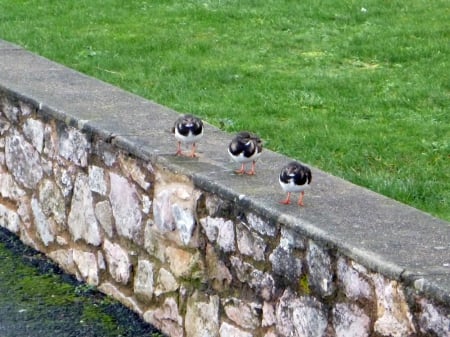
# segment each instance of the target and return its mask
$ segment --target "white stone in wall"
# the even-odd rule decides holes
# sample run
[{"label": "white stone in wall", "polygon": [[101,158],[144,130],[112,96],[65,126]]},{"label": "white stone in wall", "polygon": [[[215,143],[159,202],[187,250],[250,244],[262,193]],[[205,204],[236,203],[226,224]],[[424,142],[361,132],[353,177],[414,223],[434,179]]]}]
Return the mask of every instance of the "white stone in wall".
[{"label": "white stone in wall", "polygon": [[129,183],[128,180],[114,173],[110,172],[110,192],[109,197],[111,204],[116,226],[116,229],[119,235],[134,240],[139,240],[139,235],[141,227],[142,215],[140,209],[140,201],[135,186]]},{"label": "white stone in wall", "polygon": [[101,225],[103,229],[110,239],[113,235],[113,216],[112,209],[110,205],[109,201],[105,200],[97,203],[95,206],[94,212],[97,219]]},{"label": "white stone in wall", "polygon": [[55,131],[54,130],[53,126],[47,123],[44,127],[44,136],[43,153],[49,157],[49,158],[53,159],[57,158],[58,152],[58,139]]},{"label": "white stone in wall", "polygon": [[339,257],[337,264],[337,275],[338,279],[343,286],[344,293],[348,298],[353,300],[362,299],[372,299],[373,297],[372,293],[373,293],[371,286],[368,282],[357,270],[358,267],[349,266],[345,259],[343,257]]},{"label": "white stone in wall", "polygon": [[59,130],[59,141],[58,143],[59,155],[67,160],[68,160],[79,166],[83,167],[87,167],[87,160],[90,147],[89,143],[86,137],[83,133],[76,129],[69,127],[61,127]]},{"label": "white stone in wall", "polygon": [[320,295],[325,297],[330,295],[334,292],[335,288],[333,281],[333,273],[331,263],[331,259],[329,253],[314,243],[313,241],[309,240],[309,245],[306,256],[308,267],[309,272],[308,276],[308,280],[311,288],[319,292]]},{"label": "white stone in wall", "polygon": [[33,216],[34,221],[38,234],[45,246],[47,246],[55,240],[55,236],[56,232],[55,227],[51,220],[47,218],[43,212],[39,203],[37,199],[33,198],[31,201],[31,205]]},{"label": "white stone in wall", "polygon": [[333,309],[333,323],[336,337],[368,337],[370,332],[370,318],[365,314],[363,310],[354,304],[337,303]]},{"label": "white stone in wall", "polygon": [[274,294],[275,288],[275,282],[272,276],[269,274],[257,269],[252,265],[236,257],[232,256],[230,260],[239,281],[247,283],[250,287],[256,291],[258,295],[262,297],[264,300],[269,301],[271,300]]},{"label": "white stone in wall", "polygon": [[37,243],[35,238],[31,236],[25,227],[21,227],[19,237],[20,235],[20,240],[26,245],[38,251],[40,248],[40,242],[39,244]]},{"label": "white stone in wall", "polygon": [[105,259],[101,251],[98,251],[97,254],[97,263],[100,270],[106,270],[106,264]]},{"label": "white stone in wall", "polygon": [[75,275],[76,275],[77,279],[81,281],[81,277],[79,274],[76,266],[73,259],[73,250],[71,249],[68,250],[64,249],[57,249],[59,250],[52,251],[48,253],[48,256],[54,261],[56,261],[59,266],[65,271],[70,274]]},{"label": "white stone in wall", "polygon": [[304,237],[296,232],[292,229],[284,227],[282,227],[281,230],[280,246],[288,250],[293,249],[298,249],[303,250],[306,246],[304,241],[305,241]]},{"label": "white stone in wall", "polygon": [[84,281],[91,285],[97,286],[99,284],[98,269],[97,260],[95,254],[74,249],[73,252],[73,261],[77,266]]},{"label": "white stone in wall", "polygon": [[191,239],[195,226],[195,221],[194,216],[191,209],[184,208],[177,204],[172,204],[172,214],[175,222],[177,230],[178,228],[180,238],[184,245],[188,245]]},{"label": "white stone in wall", "polygon": [[218,336],[219,332],[219,296],[211,296],[201,297],[197,291],[188,299],[185,317],[185,325],[186,337],[205,337]]},{"label": "white stone in wall", "polygon": [[235,242],[234,223],[230,220],[226,220],[222,218],[216,218],[208,216],[205,218],[200,219],[200,223],[205,232],[206,235],[211,243],[217,242],[224,252],[235,252]]},{"label": "white stone in wall", "polygon": [[175,291],[179,288],[179,285],[173,274],[164,268],[161,268],[158,275],[156,284],[157,284],[155,291],[155,295],[158,296],[165,293]]},{"label": "white stone in wall", "polygon": [[19,119],[20,113],[20,109],[12,104],[6,97],[3,97],[0,106],[4,105],[3,106],[3,113],[7,118],[9,121],[17,123]]},{"label": "white stone in wall", "polygon": [[224,301],[223,305],[226,314],[229,319],[239,326],[245,329],[255,329],[260,326],[261,322],[260,313],[262,308],[261,304],[253,302],[245,302],[239,299],[235,298],[231,298]]},{"label": "white stone in wall", "polygon": [[264,302],[263,304],[262,311],[262,327],[266,327],[274,325],[276,322],[275,308],[273,304],[268,302]]},{"label": "white stone in wall", "polygon": [[165,252],[166,244],[164,240],[164,235],[157,230],[154,229],[154,224],[150,221],[146,223],[144,231],[144,247],[148,253],[159,260],[164,263],[166,261]]},{"label": "white stone in wall", "polygon": [[107,182],[106,184],[104,169],[100,167],[94,165],[90,165],[92,166],[89,166],[89,184],[91,191],[95,192],[101,195],[106,196],[107,190]]},{"label": "white stone in wall", "polygon": [[279,301],[276,308],[277,326],[277,332],[279,336],[286,337],[296,336],[300,337],[325,337],[328,323],[327,314],[327,310],[322,303],[318,302],[314,297],[297,297],[290,289],[286,289]]},{"label": "white stone in wall", "polygon": [[57,185],[52,181],[48,179],[44,179],[39,186],[39,201],[42,211],[48,218],[52,218],[57,224],[62,225],[66,223],[66,207],[63,195]]},{"label": "white stone in wall", "polygon": [[424,334],[434,335],[438,337],[450,337],[450,315],[447,309],[447,316],[445,313],[445,309],[438,310],[439,307],[434,305],[425,299],[420,299],[419,304],[422,310],[419,316],[419,324],[420,332]]},{"label": "white stone in wall", "polygon": [[74,165],[67,167],[62,166],[56,161],[53,166],[53,175],[54,173],[56,183],[59,187],[63,195],[66,197],[70,196],[73,190],[74,180],[77,173],[77,169]]},{"label": "white stone in wall", "polygon": [[153,325],[159,329],[164,333],[171,337],[184,337],[182,323],[183,325],[183,320],[179,312],[177,303],[174,298],[168,297],[170,298],[166,298],[162,306],[155,310],[149,310],[144,313],[143,317],[145,321]]},{"label": "white stone in wall", "polygon": [[224,321],[221,325],[219,332],[219,336],[222,337],[253,337],[253,335],[225,322]]},{"label": "white stone in wall", "polygon": [[155,196],[153,202],[153,208],[154,222],[157,229],[164,233],[177,231],[178,238],[173,237],[172,239],[181,244],[195,246],[199,243],[192,239],[196,224],[194,213],[196,202],[199,196],[199,192],[195,190],[191,184],[182,182],[166,183],[161,175],[157,175],[157,184],[155,184]]},{"label": "white stone in wall", "polygon": [[31,143],[39,153],[41,153],[43,149],[44,139],[44,125],[41,121],[34,119],[30,118],[25,121],[23,128],[23,131],[26,139],[31,142]]},{"label": "white stone in wall", "polygon": [[120,291],[117,287],[112,284],[108,282],[104,282],[106,283],[102,283],[98,286],[98,290],[109,296],[113,297],[127,307],[141,316],[143,315],[143,312],[134,298],[126,296],[125,294]]},{"label": "white stone in wall", "polygon": [[142,208],[142,212],[145,214],[149,214],[152,208],[152,202],[149,196],[147,195],[142,195],[141,198]]},{"label": "white stone in wall", "polygon": [[276,225],[268,222],[264,220],[255,214],[253,213],[248,213],[246,217],[249,225],[252,229],[256,230],[260,234],[269,236],[274,237],[276,234]]},{"label": "white stone in wall", "polygon": [[5,150],[5,160],[8,168],[15,178],[17,182],[28,188],[34,189],[41,179],[43,175],[43,171],[41,166],[39,154],[32,145],[25,140],[17,131],[14,131],[12,136],[6,137]]},{"label": "white stone in wall", "polygon": [[88,243],[97,246],[101,244],[101,239],[99,227],[95,216],[93,204],[93,198],[89,186],[89,179],[87,175],[82,173],[79,173],[76,178],[74,186],[74,190],[72,198],[72,202],[70,212],[68,218],[68,225],[74,241],[82,239]]},{"label": "white stone in wall", "polygon": [[151,186],[151,182],[147,181],[146,175],[142,169],[140,168],[136,159],[129,157],[121,153],[118,157],[120,166],[125,175],[125,176],[129,177],[141,187],[142,189],[147,190]]},{"label": "white stone in wall", "polygon": [[0,204],[0,226],[4,227],[5,228],[14,233],[18,233],[20,226],[20,219],[16,212],[13,211],[4,206],[5,205]]},{"label": "white stone in wall", "polygon": [[372,279],[375,286],[375,290],[377,301],[377,319],[374,325],[374,331],[382,336],[399,337],[406,337],[411,335],[415,330],[406,300],[403,291],[403,286],[396,281],[391,281],[378,274],[372,274]]},{"label": "white stone in wall", "polygon": [[14,180],[13,176],[11,174],[4,172],[0,172],[0,195],[4,198],[10,199],[16,201],[21,200],[19,199],[25,195],[25,191],[18,186]]},{"label": "white stone in wall", "polygon": [[150,301],[153,295],[154,288],[153,275],[154,265],[150,262],[146,260],[139,259],[138,262],[137,269],[135,274],[134,283],[134,293],[139,297],[143,298]]},{"label": "white stone in wall", "polygon": [[264,241],[260,236],[255,233],[253,233],[242,223],[236,224],[236,229],[237,243],[240,253],[247,256],[251,256],[255,261],[265,261],[265,255],[266,245]]},{"label": "white stone in wall", "polygon": [[131,264],[127,252],[120,245],[113,243],[105,239],[103,244],[103,248],[109,271],[114,280],[118,282],[118,283],[127,284],[130,278],[131,270]]},{"label": "white stone in wall", "polygon": [[25,228],[27,228],[27,229],[31,227],[32,217],[31,201],[28,196],[24,196],[20,198],[17,209],[17,213],[23,223]]}]

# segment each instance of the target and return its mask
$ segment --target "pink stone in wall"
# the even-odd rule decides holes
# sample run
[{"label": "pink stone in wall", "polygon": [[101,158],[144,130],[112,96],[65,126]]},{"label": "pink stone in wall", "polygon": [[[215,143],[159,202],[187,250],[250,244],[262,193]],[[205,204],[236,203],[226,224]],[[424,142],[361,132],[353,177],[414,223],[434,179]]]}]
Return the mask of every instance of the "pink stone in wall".
[{"label": "pink stone in wall", "polygon": [[109,272],[113,279],[119,283],[126,284],[129,282],[131,271],[131,264],[127,252],[117,244],[113,243],[106,239],[103,244],[103,248],[107,265]]},{"label": "pink stone in wall", "polygon": [[139,240],[140,229],[141,229],[142,216],[140,208],[140,199],[137,193],[135,186],[130,183],[127,179],[114,173],[110,172],[110,192],[109,197],[112,208],[112,210],[116,225],[116,229],[119,235],[134,240]]}]

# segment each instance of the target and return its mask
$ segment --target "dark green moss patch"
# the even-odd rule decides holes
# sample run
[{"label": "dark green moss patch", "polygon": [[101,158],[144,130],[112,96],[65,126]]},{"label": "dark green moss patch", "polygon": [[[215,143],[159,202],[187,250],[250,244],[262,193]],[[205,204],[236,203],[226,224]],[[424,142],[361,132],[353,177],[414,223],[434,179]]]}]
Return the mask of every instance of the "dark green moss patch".
[{"label": "dark green moss patch", "polygon": [[71,276],[66,274],[58,267],[41,254],[30,248],[23,245],[19,240],[6,230],[0,227],[0,336],[4,337],[47,336],[70,337],[152,337],[163,336],[155,328],[141,320],[138,315],[114,300],[105,296],[91,287],[81,283]]}]

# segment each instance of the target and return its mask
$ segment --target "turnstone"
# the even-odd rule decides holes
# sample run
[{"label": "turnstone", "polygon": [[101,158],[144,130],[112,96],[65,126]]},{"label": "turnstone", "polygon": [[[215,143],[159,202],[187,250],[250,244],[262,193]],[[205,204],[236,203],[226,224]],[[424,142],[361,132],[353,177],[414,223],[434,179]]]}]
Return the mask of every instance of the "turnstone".
[{"label": "turnstone", "polygon": [[188,145],[192,144],[192,150],[189,157],[197,157],[195,152],[196,148],[196,143],[203,135],[203,123],[201,119],[190,114],[186,114],[186,115],[179,117],[176,121],[172,129],[173,134],[174,133],[178,143],[176,155],[183,155],[181,148],[181,143]]},{"label": "turnstone", "polygon": [[[260,155],[262,151],[262,142],[260,138],[256,135],[250,133],[246,131],[244,131],[237,134],[232,140],[228,148],[228,152],[233,160],[241,164],[241,168],[234,173],[241,174],[246,173],[250,175],[255,175],[255,167],[256,161]],[[246,172],[245,169],[245,163],[252,162],[251,170]]]},{"label": "turnstone", "polygon": [[307,167],[295,161],[293,161],[282,168],[279,177],[279,182],[283,190],[287,193],[287,197],[279,203],[286,204],[290,204],[290,198],[291,192],[300,192],[298,203],[299,206],[304,206],[303,201],[305,190],[309,188],[312,178],[311,170]]}]

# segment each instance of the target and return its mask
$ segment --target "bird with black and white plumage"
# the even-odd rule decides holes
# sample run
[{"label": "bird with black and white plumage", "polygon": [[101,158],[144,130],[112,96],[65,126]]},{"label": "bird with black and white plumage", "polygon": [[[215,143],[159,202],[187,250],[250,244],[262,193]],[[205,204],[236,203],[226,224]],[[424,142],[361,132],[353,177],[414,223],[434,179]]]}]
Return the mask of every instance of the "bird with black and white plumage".
[{"label": "bird with black and white plumage", "polygon": [[204,129],[202,120],[200,118],[196,117],[191,114],[185,114],[177,119],[174,124],[172,130],[178,142],[176,155],[183,155],[181,147],[181,144],[188,145],[186,146],[192,145],[192,150],[189,156],[192,157],[196,157],[196,143],[202,138]]},{"label": "bird with black and white plumage", "polygon": [[[256,173],[255,168],[256,162],[261,154],[263,148],[261,139],[256,135],[246,131],[240,132],[233,138],[228,147],[228,152],[232,159],[236,162],[241,163],[241,167],[239,170],[235,170],[235,173],[240,174],[245,174],[253,175]],[[245,164],[250,162],[252,163],[250,171],[245,171]]]},{"label": "bird with black and white plumage", "polygon": [[283,190],[287,193],[287,197],[279,203],[286,204],[290,204],[290,198],[292,192],[300,192],[298,203],[299,206],[304,206],[303,200],[305,192],[305,190],[309,188],[312,180],[312,176],[310,168],[296,161],[293,161],[284,166],[281,170],[279,177],[279,182]]}]

